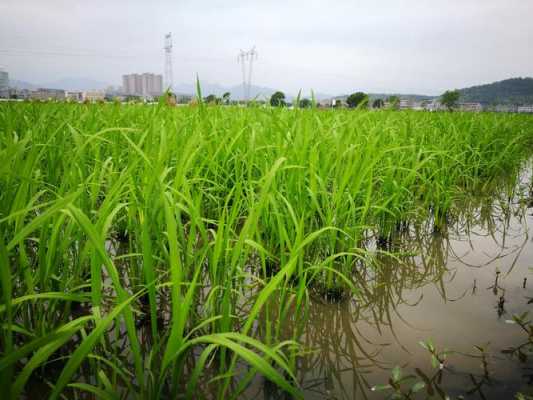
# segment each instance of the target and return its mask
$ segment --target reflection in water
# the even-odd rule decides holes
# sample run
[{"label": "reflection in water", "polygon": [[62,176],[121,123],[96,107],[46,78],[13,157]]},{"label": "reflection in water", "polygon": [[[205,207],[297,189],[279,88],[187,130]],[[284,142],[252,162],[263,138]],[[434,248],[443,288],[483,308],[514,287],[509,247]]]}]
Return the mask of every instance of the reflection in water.
[{"label": "reflection in water", "polygon": [[[371,390],[377,384],[388,383],[392,366],[399,365],[426,385],[414,398],[457,396],[486,399],[509,398],[517,392],[530,393],[532,364],[521,355],[532,347],[529,341],[521,347],[508,349],[514,343],[521,343],[521,333],[517,326],[530,326],[523,322],[514,324],[508,323],[514,314],[527,311],[531,296],[527,283],[528,268],[533,266],[533,252],[527,227],[532,223],[531,211],[522,199],[523,192],[506,189],[501,196],[457,199],[457,212],[448,216],[446,227],[435,230],[431,220],[417,226],[399,229],[385,247],[369,233],[366,246],[375,250],[370,268],[359,268],[353,277],[360,289],[360,296],[333,305],[320,298],[310,298],[305,316],[295,315],[284,320],[283,336],[287,338],[297,337],[305,352],[295,360],[296,372],[306,399],[320,399],[384,398],[385,393]],[[431,367],[431,355],[417,343],[431,337],[436,345],[454,350],[440,369]],[[258,378],[246,393],[249,398],[282,399],[285,395],[274,386]]]}]

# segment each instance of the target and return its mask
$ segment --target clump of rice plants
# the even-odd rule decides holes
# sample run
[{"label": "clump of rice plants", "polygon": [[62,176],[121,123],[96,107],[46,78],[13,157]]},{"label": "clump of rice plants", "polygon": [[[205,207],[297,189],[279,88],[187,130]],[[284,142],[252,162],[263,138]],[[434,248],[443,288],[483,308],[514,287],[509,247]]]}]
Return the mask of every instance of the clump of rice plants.
[{"label": "clump of rice plants", "polygon": [[355,274],[377,267],[370,242],[381,243],[381,252],[386,252],[400,230],[432,223],[438,228],[457,212],[457,198],[488,185],[503,174],[516,174],[531,152],[533,141],[533,120],[529,116],[486,114],[295,110],[250,107],[191,107],[171,108],[164,106],[7,103],[0,105],[0,216],[1,316],[0,378],[14,399],[29,392],[33,381],[44,383],[52,399],[86,392],[104,398],[236,397],[258,373],[294,397],[301,396],[293,370],[299,350],[297,330],[289,341],[279,335],[285,315],[305,315],[306,300],[313,294],[336,300],[358,295],[361,289]]}]

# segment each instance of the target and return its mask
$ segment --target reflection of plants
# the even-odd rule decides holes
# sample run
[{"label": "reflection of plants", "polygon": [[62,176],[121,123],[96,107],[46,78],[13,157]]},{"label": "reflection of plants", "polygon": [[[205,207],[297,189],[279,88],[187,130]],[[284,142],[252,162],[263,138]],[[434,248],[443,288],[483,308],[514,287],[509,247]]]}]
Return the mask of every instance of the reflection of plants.
[{"label": "reflection of plants", "polygon": [[375,385],[372,389],[374,391],[383,391],[394,390],[388,397],[390,399],[412,399],[414,394],[425,388],[425,383],[420,381],[416,381],[416,377],[412,375],[402,376],[401,367],[397,366],[392,369],[391,376],[389,379],[388,384]]},{"label": "reflection of plants", "polygon": [[529,312],[525,312],[520,315],[513,315],[513,321],[517,324],[528,334],[528,338],[530,342],[533,341],[533,325],[529,319],[528,320]]},{"label": "reflection of plants", "polygon": [[484,394],[482,390],[484,386],[492,386],[493,380],[491,379],[488,367],[488,359],[487,346],[480,346],[474,345],[475,349],[481,353],[478,355],[474,355],[472,357],[481,358],[483,370],[483,375],[479,378],[478,378],[472,374],[469,374],[471,380],[474,385],[472,389],[468,390],[467,394],[471,394],[478,393],[483,400],[485,398]]},{"label": "reflection of plants", "polygon": [[[339,304],[324,304],[320,301],[312,300],[308,312],[307,324],[302,335],[299,340],[304,348],[317,349],[306,357],[300,359],[297,370],[303,372],[305,380],[302,384],[304,388],[325,395],[334,389],[339,398],[353,398],[352,388],[346,386],[346,382],[352,382],[354,388],[361,392],[362,398],[366,398],[365,389],[370,386],[366,380],[366,375],[360,372],[369,368],[386,368],[378,359],[383,344],[372,342],[370,338],[365,337],[357,328],[356,322],[361,321],[360,308],[356,302],[346,301]],[[314,379],[309,379],[311,374]]]},{"label": "reflection of plants", "polygon": [[[437,395],[442,399],[451,399],[441,386],[446,369],[445,364],[447,357],[452,351],[446,350],[439,351],[434,345],[430,339],[419,343],[431,354],[431,365],[436,370],[434,374],[428,376],[419,368],[415,368],[416,376],[411,375],[403,377],[399,367],[394,368],[387,384],[376,385],[372,390],[394,390],[389,399],[411,399],[415,393],[425,388],[428,396],[432,398]],[[488,364],[488,354],[485,347],[479,346],[474,346],[481,354],[471,356],[477,358],[481,358],[484,374],[480,377],[468,374],[474,385],[475,386],[466,392],[467,395],[478,394],[482,399],[486,398],[481,389],[486,385],[491,386],[493,382],[489,375]],[[415,382],[419,377],[420,381]]]},{"label": "reflection of plants", "polygon": [[435,347],[430,338],[426,341],[422,341],[418,343],[431,354],[431,364],[433,368],[437,368],[442,369],[444,368],[444,364],[447,357],[452,351],[445,349],[442,351],[438,351]]},{"label": "reflection of plants", "polygon": [[533,325],[532,321],[528,319],[529,312],[525,312],[520,315],[513,315],[513,319],[506,322],[517,324],[527,335],[527,341],[517,346],[502,350],[502,353],[509,354],[514,357],[515,356],[522,362],[526,362],[528,358],[528,353],[533,352]]},{"label": "reflection of plants", "polygon": [[425,388],[429,396],[433,396],[436,393],[443,399],[449,398],[441,387],[445,360],[452,351],[445,349],[439,352],[430,339],[420,342],[420,345],[430,353],[432,367],[438,369],[434,375],[430,377],[417,367],[415,371],[421,381],[417,381],[417,376],[411,375],[403,377],[400,367],[395,367],[392,371],[391,378],[389,378],[388,384],[377,385],[372,388],[374,390],[393,390],[393,393],[388,397],[391,399],[412,399],[415,393]]},{"label": "reflection of plants", "polygon": [[431,339],[428,340],[419,342],[420,345],[430,353],[431,364],[434,369],[437,369],[436,373],[430,377],[424,373],[421,369],[417,368],[415,370],[417,374],[423,381],[427,387],[427,392],[430,397],[436,392],[443,399],[447,399],[447,395],[441,387],[446,358],[452,351],[445,349],[440,351],[436,348]]},{"label": "reflection of plants", "polygon": [[[410,302],[405,297],[405,291],[419,288],[429,284],[434,284],[438,287],[444,287],[443,281],[446,271],[447,240],[427,233],[422,229],[415,229],[414,232],[397,232],[394,243],[399,242],[398,246],[387,251],[379,250],[373,256],[366,254],[365,262],[377,268],[359,268],[352,276],[360,292],[357,301],[344,300],[333,304],[325,303],[322,295],[312,297],[303,334],[299,339],[304,348],[318,348],[312,355],[301,360],[297,369],[307,375],[302,385],[306,391],[310,390],[325,394],[335,387],[335,394],[343,398],[352,398],[354,389],[363,399],[368,397],[367,391],[370,387],[365,374],[360,372],[370,368],[385,369],[386,365],[379,356],[388,344],[375,342],[364,335],[361,325],[368,325],[379,331],[388,330],[397,338],[393,323],[393,317],[400,305],[416,306],[418,301]],[[422,258],[423,265],[421,267],[415,254]],[[309,380],[309,374],[315,378]],[[309,385],[317,385],[311,389]],[[396,268],[399,263],[402,267]]]}]

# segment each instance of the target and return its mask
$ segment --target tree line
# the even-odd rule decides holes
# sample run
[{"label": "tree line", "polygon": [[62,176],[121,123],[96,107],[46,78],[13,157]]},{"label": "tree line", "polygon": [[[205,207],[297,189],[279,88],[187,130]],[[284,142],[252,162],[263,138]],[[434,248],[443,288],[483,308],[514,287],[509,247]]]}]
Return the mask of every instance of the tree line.
[{"label": "tree line", "polygon": [[[395,95],[390,96],[385,100],[381,98],[374,99],[371,103],[368,93],[360,92],[356,92],[348,95],[345,101],[347,107],[353,109],[361,109],[370,107],[374,109],[380,109],[386,107],[390,109],[400,109],[400,97]],[[448,90],[440,96],[440,101],[442,105],[451,111],[457,108],[460,96],[459,90]],[[227,92],[220,97],[213,94],[204,97],[203,102],[210,104],[220,104],[227,105],[237,103],[231,100],[231,94]],[[290,104],[286,101],[286,95],[281,91],[276,91],[270,97],[269,102],[272,107],[284,107]],[[298,107],[303,108],[310,108],[313,104],[311,100],[307,98],[299,99],[297,97]],[[332,107],[337,108],[344,106],[342,100],[337,99],[332,101]]]}]

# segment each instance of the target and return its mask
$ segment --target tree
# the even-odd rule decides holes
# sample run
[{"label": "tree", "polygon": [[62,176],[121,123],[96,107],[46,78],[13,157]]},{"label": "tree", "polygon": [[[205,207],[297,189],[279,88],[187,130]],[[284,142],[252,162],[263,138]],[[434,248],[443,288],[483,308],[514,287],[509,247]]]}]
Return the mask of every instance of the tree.
[{"label": "tree", "polygon": [[342,106],[342,101],[339,99],[338,99],[334,100],[334,102],[333,107],[336,108],[341,108]]},{"label": "tree", "polygon": [[360,106],[363,107],[368,103],[368,97],[365,93],[361,92],[357,92],[350,95],[349,95],[346,101],[349,107],[351,108],[355,108]]},{"label": "tree", "polygon": [[280,91],[277,91],[271,96],[270,101],[271,106],[276,107],[281,107],[285,106],[285,95],[284,93]]},{"label": "tree", "polygon": [[304,98],[305,99],[301,99],[299,105],[300,108],[310,108],[312,104],[311,100]]},{"label": "tree", "polygon": [[389,98],[387,100],[388,103],[390,108],[395,110],[399,109],[400,103],[400,99],[398,96],[392,95],[394,96],[389,96]]},{"label": "tree", "polygon": [[460,96],[460,92],[457,90],[453,90],[451,91],[447,91],[443,94],[441,96],[441,103],[450,111],[457,107],[458,101]]},{"label": "tree", "polygon": [[380,98],[373,100],[372,107],[375,108],[379,109],[382,108],[384,105],[384,101]]},{"label": "tree", "polygon": [[205,103],[212,104],[216,104],[220,101],[219,100],[214,94],[210,94],[204,99]]},{"label": "tree", "polygon": [[226,105],[229,105],[230,103],[230,96],[231,96],[230,92],[225,92],[222,96],[223,103]]}]

